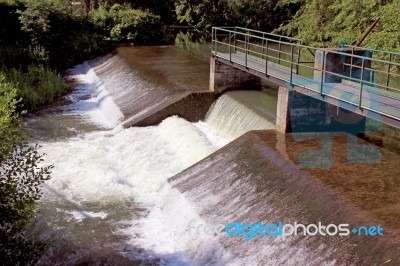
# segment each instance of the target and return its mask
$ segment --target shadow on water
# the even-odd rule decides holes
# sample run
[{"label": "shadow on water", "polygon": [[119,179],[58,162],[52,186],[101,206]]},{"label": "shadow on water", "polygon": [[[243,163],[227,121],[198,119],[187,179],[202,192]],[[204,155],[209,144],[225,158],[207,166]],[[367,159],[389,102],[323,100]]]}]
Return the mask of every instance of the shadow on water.
[{"label": "shadow on water", "polygon": [[[111,213],[109,218],[102,219],[98,218],[86,218],[80,222],[74,222],[70,221],[65,227],[47,228],[46,233],[52,240],[52,246],[42,258],[39,263],[41,265],[162,265],[166,262],[180,262],[179,265],[185,265],[186,261],[184,254],[176,253],[161,254],[129,244],[126,236],[118,235],[117,230],[123,226],[116,226]],[[102,236],[97,236],[93,231],[101,231]],[[79,235],[71,234],[70,231],[81,232]],[[42,228],[48,226],[43,220]],[[54,217],[48,217],[48,220],[54,220]],[[60,224],[61,220],[56,222]]]},{"label": "shadow on water", "polygon": [[77,203],[69,199],[62,194],[48,186],[46,186],[49,191],[57,196],[58,205],[54,212],[54,200],[41,202],[39,215],[30,224],[29,236],[33,236],[37,239],[51,239],[52,243],[50,248],[40,260],[38,265],[137,265],[162,265],[168,263],[184,265],[189,263],[181,252],[175,253],[161,254],[141,248],[136,245],[129,244],[131,237],[119,231],[126,229],[129,225],[128,220],[137,219],[146,215],[146,209],[138,207],[133,201],[115,202],[81,202]]}]

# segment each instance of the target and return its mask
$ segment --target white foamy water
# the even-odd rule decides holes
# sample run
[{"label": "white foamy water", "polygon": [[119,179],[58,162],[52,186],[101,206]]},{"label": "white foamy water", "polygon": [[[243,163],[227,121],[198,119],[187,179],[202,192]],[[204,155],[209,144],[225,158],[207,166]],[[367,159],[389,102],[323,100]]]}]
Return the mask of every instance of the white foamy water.
[{"label": "white foamy water", "polygon": [[108,215],[108,214],[104,212],[100,212],[82,211],[66,211],[67,214],[71,214],[74,219],[78,221],[81,221],[86,218],[98,218],[105,219]]},{"label": "white foamy water", "polygon": [[[54,163],[52,179],[45,184],[44,195],[41,201],[43,212],[52,220],[47,222],[54,233],[37,233],[43,236],[56,236],[61,242],[70,241],[71,246],[60,244],[51,251],[44,263],[51,264],[56,260],[62,266],[63,262],[80,263],[84,258],[101,257],[104,251],[110,247],[123,256],[132,260],[155,261],[162,265],[216,265],[237,264],[237,259],[226,251],[212,234],[188,234],[187,226],[191,222],[196,225],[205,224],[194,205],[168,183],[167,179],[198,162],[226,144],[231,140],[252,129],[268,129],[274,127],[256,109],[262,109],[263,97],[253,109],[247,108],[240,97],[244,97],[248,101],[246,94],[231,94],[221,97],[209,112],[206,122],[191,123],[181,118],[174,116],[166,119],[157,126],[122,128],[121,123],[125,118],[120,108],[128,109],[127,105],[130,101],[120,95],[115,99],[116,92],[134,86],[139,98],[151,97],[153,90],[160,87],[145,88],[140,84],[148,84],[135,74],[130,73],[124,65],[120,72],[116,57],[110,59],[100,60],[93,69],[88,63],[77,66],[72,72],[71,78],[75,80],[76,88],[74,92],[67,96],[73,103],[63,107],[64,115],[76,115],[90,122],[111,130],[81,134],[76,137],[42,143],[42,151],[46,153],[46,163]],[[123,80],[115,80],[117,75],[122,75]],[[139,80],[134,85],[129,79]],[[118,72],[107,73],[110,68]],[[175,95],[165,91],[164,95]],[[255,97],[263,96],[257,92]],[[90,240],[98,244],[91,245]],[[100,78],[96,72],[102,73]],[[250,99],[254,97],[250,91]]]},{"label": "white foamy water", "polygon": [[275,125],[274,120],[276,112],[276,100],[265,93],[257,91],[231,91],[224,94],[213,104],[208,112],[205,120],[211,127],[215,129],[217,133],[227,139],[232,140],[251,130],[262,130],[275,129]]},{"label": "white foamy water", "polygon": [[[229,237],[220,226],[205,221],[221,222],[223,226],[235,221],[251,222],[281,220],[290,216],[302,217],[310,211],[296,191],[299,187],[298,176],[287,170],[288,163],[269,149],[259,152],[250,138],[243,139],[211,157],[206,157],[250,129],[275,129],[276,97],[273,91],[232,91],[222,95],[209,111],[205,122],[192,123],[175,116],[167,118],[158,125],[123,129],[126,125],[180,98],[186,92],[174,87],[173,77],[161,77],[158,73],[130,67],[122,57],[117,54],[79,65],[71,73],[76,85],[75,91],[65,97],[73,103],[57,107],[56,112],[40,117],[33,128],[46,137],[41,139],[46,163],[54,163],[53,179],[45,183],[43,197],[40,202],[40,217],[33,222],[31,233],[40,237],[54,239],[53,245],[39,264],[46,265],[333,265],[338,265],[342,256],[336,252],[334,244],[301,237],[286,241],[275,238],[256,238],[251,241]],[[169,53],[157,55],[171,58]],[[319,215],[319,200],[315,212]],[[257,158],[247,154],[254,151]],[[266,152],[271,154],[263,159]],[[187,63],[192,65],[193,58]],[[186,169],[183,173],[169,180]]]},{"label": "white foamy water", "polygon": [[[170,117],[157,126],[140,128],[130,128],[114,132],[98,132],[89,134],[83,137],[69,140],[43,144],[42,150],[46,153],[47,162],[54,163],[53,178],[46,185],[61,194],[72,202],[112,200],[142,199],[156,197],[158,191],[167,178],[172,176],[210,154],[219,147],[216,140],[210,139],[203,133],[206,129],[204,123],[199,131],[198,126],[178,117]],[[212,129],[207,133],[212,135]],[[219,139],[215,135],[213,139]]]},{"label": "white foamy water", "polygon": [[[109,212],[116,212],[108,207],[91,209],[89,205],[119,205],[122,210],[126,211],[124,205],[128,202],[134,202],[137,208],[148,210],[149,214],[140,219],[135,217],[130,220],[119,218],[115,221],[114,234],[128,236],[128,244],[138,249],[144,249],[148,252],[119,251],[126,257],[133,259],[147,260],[160,259],[169,265],[193,264],[185,253],[187,249],[187,238],[170,241],[168,223],[154,224],[157,214],[164,203],[172,204],[169,209],[172,221],[179,218],[183,224],[194,218],[199,224],[201,220],[196,212],[177,190],[169,202],[164,195],[169,195],[171,188],[166,180],[202,159],[216,150],[227,141],[215,135],[212,129],[204,122],[192,123],[178,117],[170,117],[157,126],[150,127],[122,129],[118,128],[112,131],[103,131],[88,134],[82,137],[43,144],[42,151],[46,153],[46,162],[54,164],[52,179],[46,183],[42,205],[69,203],[64,215],[58,207],[58,215],[64,216],[63,220],[69,223],[80,223],[87,220],[92,221],[107,220]],[[79,230],[66,233],[67,234],[83,234]],[[199,244],[207,246],[209,241],[200,241]],[[129,227],[125,229],[119,229],[121,224],[125,224]],[[154,225],[157,229],[148,231],[146,230]],[[136,224],[135,230],[131,229],[132,224]],[[61,226],[66,227],[65,222]]]},{"label": "white foamy water", "polygon": [[87,62],[77,66],[71,71],[70,79],[74,80],[74,92],[67,96],[67,99],[71,100],[73,103],[67,106],[64,114],[77,115],[75,114],[82,115],[87,118],[92,122],[100,126],[107,128],[113,128],[119,124],[123,120],[124,116],[110,95],[108,91],[94,71]]}]

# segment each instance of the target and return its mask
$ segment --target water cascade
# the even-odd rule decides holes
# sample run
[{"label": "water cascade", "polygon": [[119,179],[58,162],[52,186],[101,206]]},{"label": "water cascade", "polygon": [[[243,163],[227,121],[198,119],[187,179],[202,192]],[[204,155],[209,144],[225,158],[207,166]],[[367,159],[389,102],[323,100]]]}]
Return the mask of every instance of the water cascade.
[{"label": "water cascade", "polygon": [[[346,218],[356,220],[347,207],[340,211],[341,201],[314,179],[302,173],[276,151],[263,145],[264,138],[277,138],[275,133],[243,133],[255,129],[273,129],[276,109],[276,95],[271,91],[234,91],[222,95],[210,109],[204,122],[191,123],[176,116],[169,117],[156,126],[123,128],[119,125],[125,120],[142,114],[144,110],[163,104],[185,92],[179,86],[173,90],[171,82],[149,75],[145,71],[130,66],[119,56],[114,54],[79,66],[72,70],[70,78],[75,81],[76,90],[65,97],[69,100],[62,107],[62,116],[73,116],[77,118],[76,126],[70,120],[67,127],[78,132],[73,136],[46,138],[35,136],[41,140],[42,151],[46,153],[46,163],[55,163],[53,178],[44,186],[44,195],[40,203],[40,216],[31,223],[30,234],[40,238],[51,237],[56,241],[40,263],[47,265],[96,265],[100,263],[123,265],[142,262],[159,265],[271,265],[284,264],[331,265],[356,262],[382,262],[383,255],[374,261],[367,253],[366,259],[359,258],[362,254],[348,239],[299,237],[283,240],[279,238],[257,237],[250,241],[237,237],[229,237],[220,227],[204,233],[204,225],[225,225],[236,221],[254,223],[260,221],[276,222],[282,220],[289,222],[341,221]],[[37,130],[40,118],[42,127],[60,122],[60,111],[41,117],[30,117],[35,125],[30,127],[33,133],[46,134],[46,130]],[[97,129],[85,130],[80,127],[82,120],[97,125]]]},{"label": "water cascade", "polygon": [[276,108],[276,96],[272,94],[274,92],[246,91],[231,91],[222,95],[211,107],[208,113],[207,113],[205,121],[216,130],[218,134],[230,140],[232,140],[251,130],[258,130],[275,129]]}]

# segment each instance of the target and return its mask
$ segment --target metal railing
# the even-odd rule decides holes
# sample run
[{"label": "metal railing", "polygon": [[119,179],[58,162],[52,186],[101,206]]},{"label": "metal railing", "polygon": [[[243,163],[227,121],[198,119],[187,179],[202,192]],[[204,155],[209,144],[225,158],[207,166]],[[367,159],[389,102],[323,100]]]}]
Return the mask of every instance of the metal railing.
[{"label": "metal railing", "polygon": [[[381,59],[389,63],[384,65],[386,66],[376,68],[378,73],[379,72],[383,74],[384,74],[385,80],[384,84],[389,88],[390,80],[391,76],[389,73],[398,71],[399,73],[399,69],[393,69],[391,62],[399,63],[400,61],[400,53],[398,52],[375,49],[368,48],[368,51],[372,52],[374,58]],[[352,45],[346,45],[343,47],[351,49],[353,55],[355,50],[360,49],[365,49],[358,46]],[[384,71],[380,70],[379,69],[384,69]]]},{"label": "metal railing", "polygon": [[[323,96],[330,94],[326,88],[333,87],[332,83],[343,84],[358,91],[358,100],[351,100],[336,98],[340,100],[345,101],[361,108],[369,109],[378,113],[393,116],[393,115],[380,110],[373,110],[370,106],[364,105],[363,96],[365,88],[373,91],[388,98],[400,101],[400,64],[392,60],[387,60],[370,57],[374,50],[357,47],[348,47],[335,49],[319,48],[307,46],[299,39],[237,27],[212,27],[212,56],[223,58],[268,76],[272,76],[283,81],[288,82],[293,86],[300,86],[318,92]],[[386,52],[391,57],[400,55],[400,53]],[[400,114],[396,114],[394,118],[399,118]],[[334,95],[328,95],[334,98]]]}]

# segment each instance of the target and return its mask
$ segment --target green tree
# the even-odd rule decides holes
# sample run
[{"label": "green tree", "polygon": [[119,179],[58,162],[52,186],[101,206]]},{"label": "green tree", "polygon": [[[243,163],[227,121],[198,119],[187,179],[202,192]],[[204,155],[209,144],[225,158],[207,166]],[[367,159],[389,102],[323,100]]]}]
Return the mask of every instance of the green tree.
[{"label": "green tree", "polygon": [[207,0],[203,1],[197,0],[180,0],[176,2],[176,9],[178,21],[185,24],[196,27],[197,29],[209,31],[211,26],[222,26],[226,25],[233,26],[240,26],[267,31],[271,31],[279,26],[280,24],[289,19],[295,14],[300,6],[301,0]]},{"label": "green tree", "polygon": [[233,20],[237,23],[234,24],[238,25],[264,31],[269,32],[277,28],[285,21],[291,19],[294,14],[296,13],[300,6],[300,1],[290,0],[292,1],[272,0],[227,0],[227,4],[228,8],[231,12]]},{"label": "green tree", "polygon": [[326,26],[336,15],[328,8],[333,4],[335,0],[310,0],[303,3],[301,7],[294,17],[290,22],[286,24],[281,26],[277,31],[284,34],[297,37],[303,40],[307,43],[322,43],[330,39],[330,35],[327,31]]},{"label": "green tree", "polygon": [[9,84],[4,82],[4,78],[0,77],[0,178],[0,260],[3,265],[34,265],[46,249],[48,245],[48,241],[36,241],[25,237],[25,228],[30,219],[36,215],[36,202],[41,196],[41,187],[43,183],[50,178],[51,170],[53,166],[40,166],[43,161],[43,155],[39,154],[37,150],[38,146],[31,147],[21,142],[27,137],[23,132],[20,116],[16,111],[17,105],[19,101],[16,99],[17,91]]},{"label": "green tree", "polygon": [[376,28],[372,34],[366,40],[364,44],[372,48],[388,50],[396,51],[400,51],[400,18],[399,14],[400,6],[400,2],[396,1],[393,1],[382,6],[376,13],[376,16],[381,18]]},{"label": "green tree", "polygon": [[21,142],[26,139],[26,134],[23,133],[22,128],[22,124],[19,116],[16,112],[17,106],[20,101],[21,100],[17,100],[17,90],[9,84],[4,82],[4,77],[0,76],[0,163],[4,160],[13,149],[14,145]]},{"label": "green tree", "polygon": [[226,1],[216,0],[180,0],[176,2],[176,10],[177,18],[180,23],[195,27],[201,30],[209,30],[211,26],[220,26],[227,25],[230,20],[230,13],[228,9]]},{"label": "green tree", "polygon": [[89,14],[90,19],[98,28],[102,28],[104,32],[103,34],[115,42],[124,43],[129,43],[152,44],[160,42],[160,32],[162,32],[162,25],[160,17],[149,12],[138,9],[133,9],[126,5],[115,4],[109,8],[102,6],[95,10],[92,10]]},{"label": "green tree", "polygon": [[400,37],[398,12],[400,3],[396,1],[368,0],[311,0],[305,2],[292,20],[280,27],[277,32],[297,37],[303,40],[308,44],[322,46],[338,46],[339,43],[344,40],[348,43],[353,43],[358,40],[362,33],[368,28],[371,23],[379,17],[381,18],[377,26],[366,39],[362,45],[373,48],[394,50],[399,49],[399,41]]}]

